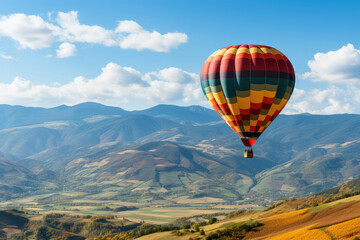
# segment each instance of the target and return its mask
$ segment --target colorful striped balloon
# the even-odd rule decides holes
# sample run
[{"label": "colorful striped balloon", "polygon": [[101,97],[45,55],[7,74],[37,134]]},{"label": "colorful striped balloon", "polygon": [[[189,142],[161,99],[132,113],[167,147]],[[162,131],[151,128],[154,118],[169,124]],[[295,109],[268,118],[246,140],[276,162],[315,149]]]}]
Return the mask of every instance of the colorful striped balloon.
[{"label": "colorful striped balloon", "polygon": [[262,45],[235,45],[220,49],[213,53],[205,62],[201,71],[201,87],[209,102],[214,109],[238,135],[246,147],[251,147],[265,130],[282,110],[288,101],[294,89],[295,79],[295,75],[293,67],[291,63],[285,55],[276,49]]}]

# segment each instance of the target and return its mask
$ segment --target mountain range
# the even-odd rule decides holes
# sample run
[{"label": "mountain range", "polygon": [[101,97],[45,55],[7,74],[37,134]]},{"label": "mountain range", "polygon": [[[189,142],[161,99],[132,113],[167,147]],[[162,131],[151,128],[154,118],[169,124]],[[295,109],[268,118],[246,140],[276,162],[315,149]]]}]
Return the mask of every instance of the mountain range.
[{"label": "mountain range", "polygon": [[120,108],[107,106],[95,103],[85,103],[69,107],[64,105],[50,109],[16,106],[0,105],[0,199],[4,200],[39,194],[70,191],[128,201],[141,201],[171,203],[185,203],[200,199],[206,199],[216,202],[246,199],[264,203],[291,197],[303,197],[337,185],[360,176],[359,160],[360,130],[357,126],[360,122],[360,115],[347,114],[331,115],[280,115],[257,141],[254,147],[255,156],[252,160],[243,158],[244,148],[240,140],[213,110],[197,106],[184,107],[169,105],[159,105],[152,108],[139,111],[127,111]]}]

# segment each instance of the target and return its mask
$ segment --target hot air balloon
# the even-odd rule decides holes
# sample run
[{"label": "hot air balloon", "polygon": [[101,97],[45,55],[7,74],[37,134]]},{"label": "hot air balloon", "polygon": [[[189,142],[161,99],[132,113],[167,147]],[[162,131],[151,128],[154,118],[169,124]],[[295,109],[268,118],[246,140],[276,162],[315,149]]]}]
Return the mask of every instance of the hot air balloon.
[{"label": "hot air balloon", "polygon": [[244,157],[249,158],[253,157],[252,147],[256,141],[265,130],[284,108],[290,97],[294,89],[295,81],[295,75],[293,67],[291,63],[285,55],[276,49],[268,46],[260,45],[235,45],[219,49],[209,56],[202,67],[200,79],[203,92],[211,105],[214,109],[238,135],[241,139],[246,148],[245,149]]}]

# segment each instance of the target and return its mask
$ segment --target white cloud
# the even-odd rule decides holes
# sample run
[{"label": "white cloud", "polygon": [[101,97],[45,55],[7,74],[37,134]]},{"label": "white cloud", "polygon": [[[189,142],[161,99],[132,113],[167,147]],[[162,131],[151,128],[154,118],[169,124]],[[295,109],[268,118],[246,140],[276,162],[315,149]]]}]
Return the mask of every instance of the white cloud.
[{"label": "white cloud", "polygon": [[307,91],[300,89],[295,89],[291,98],[284,110],[284,113],[289,114],[307,113],[316,114],[332,114],[353,113],[360,110],[360,108],[355,105],[353,100],[351,97],[352,93],[346,90],[333,86],[323,90],[318,89],[314,89]]},{"label": "white cloud", "polygon": [[307,91],[299,89],[295,89],[294,93],[288,105],[284,110],[284,113],[300,113],[307,112],[315,114],[330,114],[353,113],[360,113],[360,49],[356,49],[352,44],[348,44],[335,51],[330,51],[326,53],[317,53],[314,55],[314,59],[309,61],[308,65],[311,71],[301,75],[300,79],[309,80],[313,82],[323,82],[328,84],[324,89],[313,89]]},{"label": "white cloud", "polygon": [[128,87],[133,85],[148,86],[148,81],[147,83],[148,78],[140,72],[133,68],[129,67],[122,67],[117,64],[113,63],[109,63],[103,68],[102,69],[102,73],[97,77],[93,80],[99,83],[101,82],[105,84],[119,86],[119,85]]},{"label": "white cloud", "polygon": [[[94,25],[89,25],[81,24],[78,18],[78,12],[74,11],[67,12],[69,13],[59,12],[55,23],[49,23],[39,16],[33,15],[17,14],[13,14],[6,16],[2,16],[0,20],[0,35],[7,36],[11,38],[17,42],[21,48],[39,49],[51,47],[54,42],[63,42],[99,44],[106,46],[118,46],[124,49],[135,49],[139,51],[146,49],[159,52],[167,52],[181,44],[187,42],[188,38],[186,34],[182,33],[172,32],[162,34],[156,31],[147,31],[137,23],[129,20],[121,21],[116,29],[106,29],[100,26]],[[52,14],[48,14],[49,21],[52,19]]]},{"label": "white cloud", "polygon": [[75,56],[77,51],[76,50],[76,46],[70,43],[66,42],[63,42],[56,51],[56,54],[57,58],[65,58],[73,56]]},{"label": "white cloud", "polygon": [[125,21],[120,21],[117,28],[114,30],[117,32],[123,32],[134,33],[143,31],[143,29],[139,24],[134,21],[130,20],[123,20]]},{"label": "white cloud", "polygon": [[157,72],[152,72],[147,75],[154,76],[158,79],[150,81],[149,95],[146,97],[151,101],[161,102],[172,101],[176,101],[180,99],[182,103],[205,104],[205,98],[202,93],[199,81],[199,76],[196,74],[187,72],[180,69],[172,67],[161,70]]},{"label": "white cloud", "polygon": [[57,21],[61,28],[61,33],[60,38],[63,40],[73,42],[81,42],[102,44],[106,46],[111,46],[116,44],[115,40],[113,40],[113,31],[109,30],[105,30],[105,29],[99,26],[93,25],[94,26],[80,24],[78,18],[78,14],[76,11],[72,11],[68,13],[60,12],[58,14]]},{"label": "white cloud", "polygon": [[184,71],[178,68],[172,67],[157,71],[159,72],[154,72],[148,73],[155,76],[161,80],[164,81],[169,81],[179,83],[184,83],[184,84],[192,82],[192,81],[198,77],[198,75],[197,74]]},{"label": "white cloud", "polygon": [[120,21],[118,26],[115,31],[116,33],[120,33],[120,39],[119,44],[121,48],[128,49],[135,49],[139,51],[145,49],[149,49],[160,52],[169,52],[171,48],[175,47],[183,43],[186,43],[188,39],[187,35],[183,33],[167,33],[163,35],[156,31],[149,32],[145,30],[137,23],[133,21],[126,20],[124,21]]},{"label": "white cloud", "polygon": [[330,51],[326,53],[318,53],[314,55],[314,59],[309,61],[308,64],[311,71],[306,73],[302,75],[303,78],[312,80],[313,81],[326,82],[332,84],[344,84],[349,85],[360,81],[360,49],[356,49],[352,44],[347,44],[349,45],[344,46],[338,50],[334,51]]},{"label": "white cloud", "polygon": [[13,58],[12,56],[1,53],[1,55],[0,53],[1,58],[8,60],[14,59]]},{"label": "white cloud", "polygon": [[51,46],[54,40],[54,37],[59,29],[59,28],[51,24],[44,21],[41,17],[33,15],[17,14],[13,14],[6,16],[2,16],[0,20],[0,35],[6,36],[10,37],[19,43],[20,48],[25,48],[36,49],[47,48]]},{"label": "white cloud", "polygon": [[97,77],[90,79],[80,76],[74,79],[73,81],[63,85],[56,84],[42,85],[35,84],[28,80],[18,77],[16,77],[12,83],[8,84],[0,83],[0,103],[7,104],[16,104],[28,106],[32,106],[51,107],[63,104],[72,105],[87,101],[92,101],[110,105],[120,106],[126,109],[137,109],[150,107],[162,103],[184,105],[203,104],[207,107],[207,103],[201,91],[199,84],[199,75],[187,72],[177,68],[167,68],[156,72],[142,73],[133,68],[120,66],[114,63],[108,63]]}]

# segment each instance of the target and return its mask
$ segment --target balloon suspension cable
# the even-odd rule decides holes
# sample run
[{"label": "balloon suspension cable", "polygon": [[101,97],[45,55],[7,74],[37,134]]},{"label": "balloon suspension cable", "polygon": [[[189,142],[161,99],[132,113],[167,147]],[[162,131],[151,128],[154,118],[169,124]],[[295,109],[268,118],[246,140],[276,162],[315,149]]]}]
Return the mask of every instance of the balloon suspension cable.
[{"label": "balloon suspension cable", "polygon": [[246,146],[245,149],[246,152],[252,152],[252,147],[250,146],[251,147]]}]

